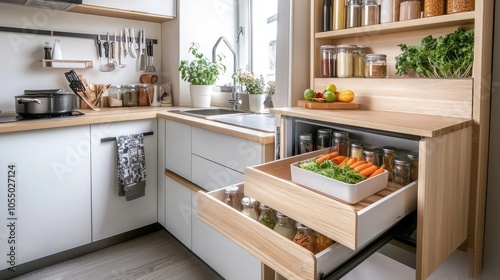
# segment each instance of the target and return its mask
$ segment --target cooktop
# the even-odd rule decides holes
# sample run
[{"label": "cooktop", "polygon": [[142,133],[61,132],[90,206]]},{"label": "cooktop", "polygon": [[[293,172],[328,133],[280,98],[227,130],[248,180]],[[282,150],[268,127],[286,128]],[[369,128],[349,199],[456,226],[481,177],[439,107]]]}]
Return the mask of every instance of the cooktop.
[{"label": "cooktop", "polygon": [[14,113],[0,113],[0,123],[6,123],[20,121],[34,120],[39,119],[56,118],[71,117],[84,115],[84,113],[77,111],[72,111],[72,112],[60,114],[39,114],[31,116],[22,116],[18,114]]}]

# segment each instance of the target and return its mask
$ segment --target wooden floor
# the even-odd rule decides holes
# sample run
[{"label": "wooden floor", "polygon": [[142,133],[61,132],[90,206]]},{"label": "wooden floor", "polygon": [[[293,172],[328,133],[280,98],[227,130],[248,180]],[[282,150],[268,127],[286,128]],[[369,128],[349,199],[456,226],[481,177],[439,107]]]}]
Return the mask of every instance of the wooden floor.
[{"label": "wooden floor", "polygon": [[12,279],[23,280],[33,279],[40,280],[44,279],[57,280],[82,280],[127,279],[134,280],[138,279],[145,280],[167,279],[171,280],[180,279],[201,279],[205,280],[216,279],[222,279],[167,232],[162,230],[127,242],[122,243],[70,260],[32,272]]}]

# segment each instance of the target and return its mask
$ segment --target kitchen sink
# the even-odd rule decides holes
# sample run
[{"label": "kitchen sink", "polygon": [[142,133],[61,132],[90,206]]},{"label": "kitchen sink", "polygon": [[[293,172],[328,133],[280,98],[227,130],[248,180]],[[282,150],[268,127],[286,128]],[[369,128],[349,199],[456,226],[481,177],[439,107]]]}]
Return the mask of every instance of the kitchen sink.
[{"label": "kitchen sink", "polygon": [[241,115],[252,114],[249,112],[229,109],[223,108],[203,108],[199,109],[176,110],[170,111],[171,112],[172,112],[206,119],[214,119],[222,116],[235,115]]}]

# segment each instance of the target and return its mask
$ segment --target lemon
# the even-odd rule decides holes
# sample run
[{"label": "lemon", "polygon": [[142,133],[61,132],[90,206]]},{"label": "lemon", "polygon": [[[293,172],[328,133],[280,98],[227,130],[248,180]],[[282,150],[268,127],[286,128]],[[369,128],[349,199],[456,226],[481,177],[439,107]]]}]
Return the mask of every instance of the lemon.
[{"label": "lemon", "polygon": [[336,92],[337,89],[335,84],[331,83],[333,84],[329,84],[329,85],[326,89],[325,91]]},{"label": "lemon", "polygon": [[304,92],[304,96],[305,100],[310,101],[308,100],[312,100],[311,99],[316,97],[316,92],[314,90],[310,89],[306,89]]},{"label": "lemon", "polygon": [[323,96],[323,97],[327,102],[331,102],[335,101],[336,96],[334,92],[330,91],[326,91]]}]

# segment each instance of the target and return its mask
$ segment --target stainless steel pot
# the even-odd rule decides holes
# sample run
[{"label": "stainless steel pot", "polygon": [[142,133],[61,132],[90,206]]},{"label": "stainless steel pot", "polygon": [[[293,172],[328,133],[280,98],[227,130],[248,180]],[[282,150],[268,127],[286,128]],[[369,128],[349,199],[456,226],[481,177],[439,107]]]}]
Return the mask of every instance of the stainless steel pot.
[{"label": "stainless steel pot", "polygon": [[15,96],[15,103],[16,113],[22,116],[36,117],[38,115],[58,115],[72,112],[73,108],[75,110],[76,100],[74,93],[65,92],[62,90],[27,90],[24,95]]}]

